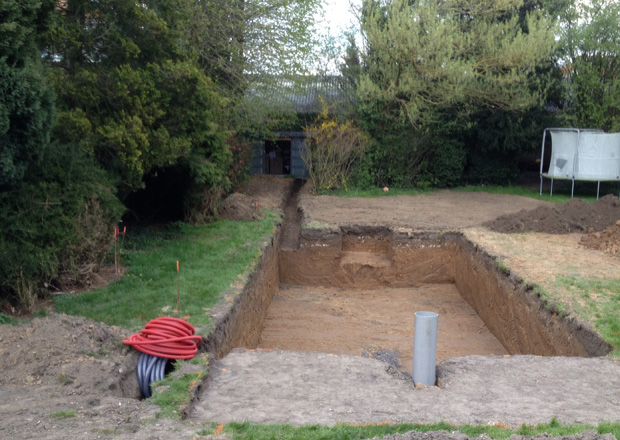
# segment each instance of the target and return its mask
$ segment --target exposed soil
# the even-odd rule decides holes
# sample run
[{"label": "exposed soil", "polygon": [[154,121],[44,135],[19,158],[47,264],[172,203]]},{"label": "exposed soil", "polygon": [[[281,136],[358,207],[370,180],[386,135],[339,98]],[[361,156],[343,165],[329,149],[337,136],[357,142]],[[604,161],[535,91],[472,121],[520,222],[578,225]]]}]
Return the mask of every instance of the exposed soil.
[{"label": "exposed soil", "polygon": [[344,198],[322,195],[313,197],[305,187],[301,194],[299,204],[304,216],[304,227],[313,228],[349,226],[382,226],[394,229],[404,228],[419,231],[429,230],[434,231],[457,230],[480,225],[485,222],[493,220],[501,215],[514,214],[522,210],[530,210],[542,206],[553,206],[553,202],[544,202],[525,197],[497,194],[466,192],[442,190],[416,196],[387,196],[375,198]]},{"label": "exposed soil", "polygon": [[[203,438],[194,434],[205,427],[204,421],[247,420],[264,423],[325,423],[436,422],[509,424],[548,422],[554,415],[561,423],[618,421],[620,412],[620,366],[617,361],[599,357],[595,359],[527,356],[470,356],[443,360],[438,370],[442,388],[415,389],[392,364],[381,362],[399,357],[377,349],[380,344],[355,342],[366,357],[283,351],[235,351],[213,364],[206,390],[190,419],[182,422],[156,419],[157,407],[137,398],[138,389],[134,374],[137,355],[121,344],[128,331],[77,318],[53,314],[16,327],[0,325],[0,438],[25,439],[106,438],[134,439]],[[558,274],[616,276],[620,271],[620,261],[617,257],[619,206],[607,198],[582,206],[579,221],[561,219],[557,222],[584,233],[553,234],[530,233],[516,235],[493,232],[480,225],[507,214],[522,218],[514,224],[524,224],[531,210],[546,208],[549,216],[556,215],[551,203],[513,196],[442,191],[415,197],[400,196],[371,199],[345,199],[326,196],[312,197],[302,188],[297,217],[303,227],[385,226],[398,231],[463,231],[468,239],[505,263],[519,278],[550,283]],[[234,203],[249,208],[253,217],[257,201],[259,209],[281,210],[283,200],[293,184],[292,179],[254,178]],[[334,321],[347,315],[347,292],[328,288],[299,292],[294,288],[284,294],[294,294],[300,319],[310,319],[311,307],[330,307]],[[266,283],[273,292],[277,291],[278,267],[271,267],[266,275],[257,275],[254,280],[257,291]],[[213,312],[215,320],[222,318],[221,311],[235,303],[236,297],[230,296]],[[227,348],[209,347],[216,352],[257,342],[229,340]],[[600,218],[599,203],[616,216],[610,223]],[[380,328],[382,319],[389,320],[391,313],[369,319]],[[362,335],[369,329],[358,323],[351,328]],[[364,309],[369,313],[379,307],[372,304]],[[355,244],[350,242],[348,250],[355,252]],[[455,434],[454,439],[465,440],[462,435]],[[359,293],[373,295],[370,289]],[[335,337],[328,330],[325,337]]]},{"label": "exposed soil", "polygon": [[587,248],[598,250],[615,256],[620,257],[620,220],[615,223],[615,224],[600,232],[596,232],[592,231],[581,239],[580,243]]},{"label": "exposed soil", "polygon": [[485,227],[494,231],[506,233],[539,232],[551,234],[565,234],[577,232],[584,233],[601,231],[615,224],[620,218],[620,201],[617,196],[610,194],[591,204],[578,199],[572,199],[564,203],[552,206],[541,206],[531,210],[522,210],[515,214],[507,214],[500,216],[496,219],[483,223]]},{"label": "exposed soil", "polygon": [[220,208],[220,216],[224,219],[236,221],[251,221],[260,219],[261,215],[258,206],[258,201],[247,195],[239,193],[233,193],[224,200]]},{"label": "exposed soil", "polygon": [[498,340],[493,336],[478,315],[461,296],[453,284],[428,284],[415,288],[363,289],[344,289],[298,286],[283,286],[275,296],[268,312],[259,344],[259,348],[312,351],[340,354],[378,356],[391,352],[390,361],[395,367],[408,374],[412,373],[414,321],[413,317],[416,311],[430,309],[440,314],[441,320],[438,332],[437,362],[451,357],[475,354],[484,355],[503,355],[508,353]]}]

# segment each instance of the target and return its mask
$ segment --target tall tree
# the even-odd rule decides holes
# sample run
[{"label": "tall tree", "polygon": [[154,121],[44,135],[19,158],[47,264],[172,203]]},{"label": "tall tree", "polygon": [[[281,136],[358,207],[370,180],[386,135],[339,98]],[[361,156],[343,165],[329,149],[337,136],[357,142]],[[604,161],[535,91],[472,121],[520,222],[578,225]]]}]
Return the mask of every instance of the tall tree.
[{"label": "tall tree", "polygon": [[[118,178],[121,197],[143,186],[143,176],[159,168],[174,165],[181,159],[200,151],[200,158],[192,163],[191,171],[197,181],[216,187],[226,187],[227,150],[222,141],[223,129],[217,126],[222,119],[222,99],[211,80],[198,65],[198,53],[189,42],[191,26],[200,10],[192,0],[146,0],[139,2],[120,0],[67,0],[59,6],[47,53],[59,99],[60,122],[57,135],[60,140],[80,139],[81,147],[95,156],[100,164]],[[207,162],[212,166],[205,168],[202,162]]]},{"label": "tall tree", "polygon": [[566,23],[562,28],[562,39],[565,59],[561,60],[565,79],[567,105],[565,113],[569,122],[576,126],[598,128],[610,131],[620,131],[620,5],[617,1],[605,0],[593,0],[589,2],[574,2],[567,15]]},{"label": "tall tree", "polygon": [[433,111],[438,109],[453,108],[462,116],[481,106],[504,110],[516,110],[526,108],[543,100],[545,83],[535,74],[537,66],[551,55],[555,45],[553,31],[549,22],[539,10],[520,15],[523,0],[470,0],[392,0],[383,2],[364,0],[365,13],[361,28],[369,45],[372,70],[362,77],[360,89],[363,96],[397,102],[412,123],[416,126],[437,118]]},{"label": "tall tree", "polygon": [[0,190],[18,183],[23,177],[28,167],[38,160],[48,143],[55,116],[53,95],[40,62],[37,40],[49,21],[49,14],[54,5],[54,0],[5,0],[0,3]]}]

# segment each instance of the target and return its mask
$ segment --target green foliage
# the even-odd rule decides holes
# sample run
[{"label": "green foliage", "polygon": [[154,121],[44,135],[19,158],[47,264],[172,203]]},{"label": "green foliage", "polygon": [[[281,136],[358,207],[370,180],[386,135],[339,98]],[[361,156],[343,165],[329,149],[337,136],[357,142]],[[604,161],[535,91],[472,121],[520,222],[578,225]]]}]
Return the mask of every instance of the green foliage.
[{"label": "green foliage", "polygon": [[19,320],[13,316],[4,314],[5,313],[0,313],[0,325],[7,325],[5,324],[16,326],[19,324]]},{"label": "green foliage", "polygon": [[[123,192],[142,187],[142,176],[154,169],[175,164],[179,158],[186,157],[200,149],[205,155],[201,160],[209,160],[223,146],[219,142],[209,145],[218,130],[217,123],[223,104],[212,83],[198,67],[190,52],[184,53],[175,48],[178,30],[171,27],[176,23],[169,23],[137,4],[122,2],[124,15],[135,20],[123,20],[115,13],[116,2],[109,0],[104,2],[96,2],[97,12],[107,21],[105,25],[116,29],[113,33],[120,42],[100,48],[95,44],[75,54],[66,49],[73,39],[98,40],[101,26],[79,27],[80,22],[88,15],[89,8],[80,9],[78,15],[62,14],[53,33],[55,38],[49,52],[57,54],[65,51],[61,61],[52,62],[54,83],[58,94],[61,111],[60,118],[69,123],[59,126],[57,136],[61,139],[81,139],[82,147],[93,152],[103,167],[121,178]],[[96,64],[82,58],[85,51],[91,57],[99,57],[103,60]],[[72,9],[73,1],[68,1],[68,10]],[[139,38],[132,36],[140,30]]]},{"label": "green foliage", "polygon": [[[143,188],[145,176],[154,176],[161,170],[174,170],[171,174],[186,176],[175,197],[184,201],[186,220],[200,223],[214,216],[222,193],[229,189],[228,171],[231,155],[224,141],[229,135],[224,125],[228,102],[218,91],[218,86],[206,74],[199,62],[199,47],[188,43],[197,39],[195,26],[205,17],[200,5],[188,0],[151,0],[135,3],[118,0],[69,0],[57,11],[46,52],[54,85],[58,93],[60,123],[55,133],[56,138],[63,142],[79,139],[79,147],[93,154],[100,166],[116,178],[120,197],[124,200],[133,191]],[[88,25],[93,16],[97,17],[97,26]]]},{"label": "green foliage", "polygon": [[[512,434],[532,436],[547,434],[554,436],[575,435],[591,429],[598,430],[600,435],[609,432],[616,435],[620,430],[620,423],[602,423],[598,427],[580,424],[570,425],[562,425],[553,417],[549,423],[532,426],[523,424],[519,429],[512,429],[499,425],[454,425],[443,422],[432,424],[390,424],[386,423],[357,425],[339,424],[334,426],[312,425],[298,427],[289,425],[256,425],[248,422],[242,423],[228,423],[222,431],[236,439],[252,439],[256,440],[269,439],[298,439],[302,438],[307,440],[334,439],[351,440],[355,439],[380,438],[390,435],[412,431],[422,432],[441,431],[449,433],[460,432],[472,438],[485,434],[495,440],[508,440]],[[213,431],[201,431],[201,435],[213,434]]]},{"label": "green foliage", "polygon": [[608,131],[620,131],[620,5],[617,1],[603,0],[594,0],[590,2],[574,2],[567,15],[562,37],[565,61],[564,67],[567,107],[564,113],[568,123],[581,127],[599,128]]},{"label": "green foliage", "polygon": [[4,225],[0,233],[0,299],[18,300],[26,310],[33,307],[43,285],[62,283],[62,278],[77,278],[80,272],[87,273],[92,266],[101,263],[109,247],[112,225],[120,218],[122,208],[111,189],[111,184],[104,173],[75,146],[52,144],[46,151],[40,165],[30,167],[28,176],[10,191],[0,192],[0,223]]},{"label": "green foliage", "polygon": [[454,124],[448,123],[447,124],[433,127],[430,131],[428,142],[431,153],[427,163],[425,170],[431,183],[436,186],[454,186],[460,182],[466,164],[467,152],[463,142],[455,131],[449,128]]},{"label": "green foliage", "polygon": [[388,103],[376,100],[368,100],[360,103],[359,112],[362,127],[368,132],[372,139],[360,165],[356,171],[354,183],[362,188],[390,186],[406,188],[418,184],[420,179],[419,175],[430,152],[427,136],[421,131],[414,129],[397,107]]},{"label": "green foliage", "polygon": [[[204,353],[195,357],[190,361],[176,360],[174,364],[174,371],[169,374],[162,380],[152,384],[153,395],[149,402],[158,405],[161,409],[157,416],[159,418],[163,418],[180,419],[183,411],[191,401],[192,393],[196,386],[205,378],[208,371],[208,360]],[[190,369],[198,371],[181,374],[184,364],[191,364],[192,366],[197,365],[199,368],[194,367]]]},{"label": "green foliage", "polygon": [[234,191],[238,191],[249,179],[249,175],[252,157],[252,148],[250,142],[240,139],[235,135],[227,141],[227,143],[233,156],[229,170],[228,175],[231,182],[231,189]]},{"label": "green foliage", "polygon": [[518,153],[535,149],[540,132],[545,126],[554,125],[542,106],[548,91],[552,89],[552,57],[555,44],[552,30],[555,13],[549,15],[543,8],[548,4],[555,12],[563,7],[558,3],[511,0],[500,2],[476,0],[464,12],[458,1],[432,2],[397,0],[385,2],[366,0],[362,9],[362,30],[369,46],[358,63],[356,47],[350,42],[342,71],[348,81],[358,86],[360,102],[358,109],[362,125],[372,136],[374,143],[357,175],[361,184],[389,185],[398,186],[424,185],[451,186],[467,181],[491,183],[508,181],[514,178]]},{"label": "green foliage", "polygon": [[329,109],[323,101],[323,109],[314,124],[305,128],[304,152],[302,157],[307,168],[315,190],[336,189],[346,189],[355,164],[361,158],[366,146],[366,135],[350,121],[339,123],[335,117],[329,115]]},{"label": "green foliage", "polygon": [[76,415],[76,410],[61,410],[49,414],[50,417],[54,419],[63,419],[74,418]]},{"label": "green foliage", "polygon": [[550,57],[555,45],[552,28],[545,16],[538,10],[531,11],[522,18],[519,13],[523,0],[509,0],[498,2],[483,0],[469,2],[464,12],[458,0],[435,2],[396,0],[384,3],[372,0],[365,0],[364,4],[365,14],[361,28],[369,43],[372,70],[361,77],[360,88],[361,96],[376,97],[398,103],[414,125],[423,125],[436,116],[431,110],[440,107],[457,107],[462,114],[467,114],[481,106],[515,111],[543,102],[546,84],[535,74],[537,66]]},{"label": "green foliage", "polygon": [[239,275],[250,269],[260,254],[259,244],[273,231],[274,219],[269,216],[259,222],[237,222],[220,220],[208,225],[192,226],[185,224],[173,224],[162,230],[142,232],[138,230],[128,231],[125,243],[127,252],[123,254],[123,261],[128,267],[122,279],[104,289],[85,293],[78,296],[64,295],[56,298],[56,308],[58,312],[82,316],[112,325],[119,325],[125,328],[139,329],[147,322],[176,308],[177,296],[177,282],[176,261],[180,262],[181,315],[190,315],[192,324],[198,327],[208,324],[210,317],[207,308],[213,306],[224,292],[234,283],[240,280]]},{"label": "green foliage", "polygon": [[0,191],[7,190],[21,180],[31,165],[37,162],[48,143],[55,116],[53,94],[48,84],[40,62],[36,42],[38,35],[45,27],[53,1],[49,0],[43,1],[28,0],[22,1],[7,0],[0,3]]},{"label": "green foliage", "polygon": [[613,347],[616,354],[620,354],[620,279],[608,279],[595,277],[587,278],[582,278],[571,276],[560,276],[556,281],[567,289],[573,295],[575,304],[584,304],[583,309],[581,311],[585,319],[593,323],[595,327],[600,333],[605,341]]}]

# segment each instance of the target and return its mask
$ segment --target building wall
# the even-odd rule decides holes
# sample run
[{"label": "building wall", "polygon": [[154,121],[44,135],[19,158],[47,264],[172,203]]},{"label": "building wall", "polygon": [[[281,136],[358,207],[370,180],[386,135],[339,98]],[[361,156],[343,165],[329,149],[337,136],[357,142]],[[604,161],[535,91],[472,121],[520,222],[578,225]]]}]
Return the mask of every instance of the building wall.
[{"label": "building wall", "polygon": [[[309,175],[308,171],[303,161],[302,156],[304,149],[304,144],[305,134],[302,132],[280,132],[275,134],[274,138],[279,138],[290,139],[291,143],[291,176],[298,178],[308,179]],[[252,161],[251,174],[266,174],[265,151],[265,138],[259,138],[252,142]]]}]

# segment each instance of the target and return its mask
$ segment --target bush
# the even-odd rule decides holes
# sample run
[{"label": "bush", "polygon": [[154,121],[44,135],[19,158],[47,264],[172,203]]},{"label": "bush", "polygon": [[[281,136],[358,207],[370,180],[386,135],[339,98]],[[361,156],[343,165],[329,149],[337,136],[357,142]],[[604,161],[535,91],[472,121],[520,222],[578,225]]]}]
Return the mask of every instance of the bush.
[{"label": "bush", "polygon": [[323,104],[323,108],[314,125],[305,127],[306,138],[304,142],[304,152],[302,157],[307,168],[315,190],[338,189],[347,189],[349,181],[353,171],[354,164],[360,160],[365,149],[367,141],[365,134],[350,121],[341,124],[333,117],[329,116],[327,107]]},{"label": "bush", "polygon": [[467,154],[465,147],[455,139],[445,138],[440,138],[433,141],[433,153],[426,166],[426,170],[428,174],[430,182],[436,186],[455,186],[460,182],[465,166]]},{"label": "bush", "polygon": [[239,191],[243,185],[248,182],[252,157],[252,148],[250,143],[239,138],[235,134],[226,142],[229,148],[232,156],[232,160],[229,169],[228,174],[231,185],[231,191]]},{"label": "bush", "polygon": [[74,281],[94,270],[111,248],[113,226],[122,215],[122,206],[114,195],[113,186],[103,171],[98,168],[89,157],[73,146],[63,145],[52,145],[42,159],[41,166],[31,167],[27,176],[12,191],[0,192],[0,223],[5,225],[0,232],[0,299],[7,300],[28,310],[32,309],[38,296],[53,286],[60,288],[69,280]]}]

